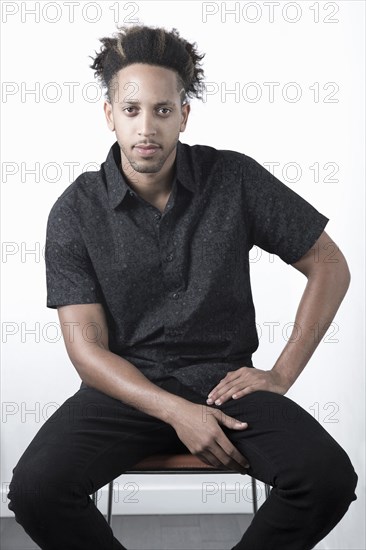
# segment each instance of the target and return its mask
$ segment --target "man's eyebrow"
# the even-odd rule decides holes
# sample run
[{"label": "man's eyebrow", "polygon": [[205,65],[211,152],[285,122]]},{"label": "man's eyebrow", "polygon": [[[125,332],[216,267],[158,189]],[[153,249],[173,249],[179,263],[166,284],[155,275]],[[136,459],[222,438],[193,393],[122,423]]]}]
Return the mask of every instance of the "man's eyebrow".
[{"label": "man's eyebrow", "polygon": [[[154,104],[154,106],[162,106],[164,105],[175,106],[175,103],[170,100],[164,100],[166,101],[161,101]],[[140,104],[140,102],[139,100],[135,100],[132,99],[128,100],[124,100],[120,103],[129,104]]]}]

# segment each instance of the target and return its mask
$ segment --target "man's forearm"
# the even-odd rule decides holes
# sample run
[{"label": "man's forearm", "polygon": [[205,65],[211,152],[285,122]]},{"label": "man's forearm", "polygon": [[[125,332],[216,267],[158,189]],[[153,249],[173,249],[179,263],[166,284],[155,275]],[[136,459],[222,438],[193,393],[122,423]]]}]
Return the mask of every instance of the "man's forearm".
[{"label": "man's forearm", "polygon": [[342,262],[338,265],[330,265],[317,271],[309,277],[297,311],[293,330],[291,336],[272,369],[283,377],[289,388],[294,383],[304,368],[328,329],[348,289],[350,278],[347,263]]},{"label": "man's forearm", "polygon": [[174,419],[181,403],[188,403],[186,399],[171,393],[153,383],[138,370],[133,364],[110,351],[95,344],[89,353],[85,354],[82,360],[74,361],[74,365],[85,384],[98,390],[135,408],[169,423]]}]

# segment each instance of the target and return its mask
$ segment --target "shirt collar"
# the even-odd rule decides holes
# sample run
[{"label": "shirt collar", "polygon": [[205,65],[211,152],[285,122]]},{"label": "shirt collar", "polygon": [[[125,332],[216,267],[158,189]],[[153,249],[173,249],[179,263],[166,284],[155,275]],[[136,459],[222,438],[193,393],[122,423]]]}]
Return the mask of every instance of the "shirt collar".
[{"label": "shirt collar", "polygon": [[[121,172],[119,168],[121,159],[120,152],[120,148],[117,140],[111,147],[107,157],[101,168],[104,170],[110,206],[113,208],[117,207],[125,197],[128,191],[132,190]],[[176,170],[175,174],[177,180],[181,183],[189,190],[194,193],[197,187],[195,182],[193,169],[189,161],[187,149],[189,146],[178,141],[177,143],[176,160],[175,164]]]}]

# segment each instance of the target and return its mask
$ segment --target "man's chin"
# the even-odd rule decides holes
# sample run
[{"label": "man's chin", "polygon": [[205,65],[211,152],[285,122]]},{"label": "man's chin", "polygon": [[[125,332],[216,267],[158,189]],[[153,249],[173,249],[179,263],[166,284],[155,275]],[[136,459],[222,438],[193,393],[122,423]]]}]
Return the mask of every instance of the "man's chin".
[{"label": "man's chin", "polygon": [[135,162],[130,162],[130,163],[132,167],[136,172],[143,173],[156,173],[160,171],[163,166],[164,162],[155,163],[145,162],[147,163]]}]

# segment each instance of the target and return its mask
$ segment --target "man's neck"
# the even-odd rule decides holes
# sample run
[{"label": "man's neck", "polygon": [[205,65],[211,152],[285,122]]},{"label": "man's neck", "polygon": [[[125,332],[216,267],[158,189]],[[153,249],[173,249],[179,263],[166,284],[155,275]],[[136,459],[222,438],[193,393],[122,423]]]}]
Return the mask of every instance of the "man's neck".
[{"label": "man's neck", "polygon": [[[133,190],[140,195],[143,199],[152,204],[160,210],[163,211],[171,193],[174,175],[174,166],[171,167],[168,174],[164,175],[161,180],[153,182],[154,181],[146,181],[146,178],[139,178],[139,183],[137,184],[130,176],[129,178],[123,169],[120,161],[119,168],[125,179]],[[141,179],[145,179],[145,181],[141,181]]]}]

